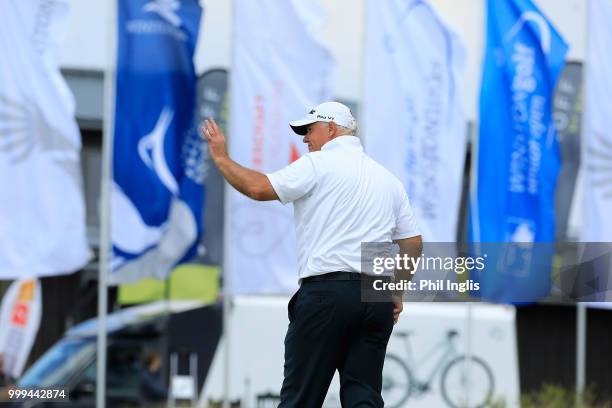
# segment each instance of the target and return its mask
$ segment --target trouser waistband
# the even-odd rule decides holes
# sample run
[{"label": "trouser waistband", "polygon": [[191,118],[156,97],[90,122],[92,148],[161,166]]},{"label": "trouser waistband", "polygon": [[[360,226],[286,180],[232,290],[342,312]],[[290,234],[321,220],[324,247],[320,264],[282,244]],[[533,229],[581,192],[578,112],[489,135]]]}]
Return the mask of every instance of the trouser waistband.
[{"label": "trouser waistband", "polygon": [[358,281],[364,279],[389,279],[389,277],[383,276],[379,276],[365,275],[361,273],[353,272],[336,271],[324,274],[312,276],[307,277],[302,279],[302,282],[330,281]]}]

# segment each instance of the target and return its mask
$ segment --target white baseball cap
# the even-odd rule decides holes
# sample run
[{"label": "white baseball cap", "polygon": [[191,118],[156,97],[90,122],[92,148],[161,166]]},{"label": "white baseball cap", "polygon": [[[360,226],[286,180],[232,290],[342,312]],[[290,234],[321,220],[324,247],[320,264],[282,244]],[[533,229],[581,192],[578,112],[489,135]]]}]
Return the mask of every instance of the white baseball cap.
[{"label": "white baseball cap", "polygon": [[289,124],[295,133],[299,135],[305,135],[310,124],[317,122],[333,122],[340,126],[351,129],[355,127],[356,121],[348,107],[342,103],[336,102],[325,102],[318,105],[309,112],[305,118],[289,122]]}]

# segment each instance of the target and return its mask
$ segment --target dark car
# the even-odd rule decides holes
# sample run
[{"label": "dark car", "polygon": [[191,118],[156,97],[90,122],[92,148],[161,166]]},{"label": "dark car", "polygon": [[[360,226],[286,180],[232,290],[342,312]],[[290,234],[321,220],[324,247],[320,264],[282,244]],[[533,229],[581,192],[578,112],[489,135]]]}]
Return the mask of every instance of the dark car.
[{"label": "dark car", "polygon": [[[160,353],[163,363],[162,369],[164,382],[168,383],[169,355],[183,356],[196,355],[198,362],[196,381],[199,390],[210,366],[221,333],[221,309],[216,306],[203,306],[197,302],[163,301],[124,309],[107,316],[107,364],[106,387],[107,407],[130,407],[151,406],[150,402],[143,399],[142,384],[144,366],[141,359],[145,350],[156,350]],[[23,405],[29,407],[95,407],[96,371],[96,351],[97,319],[91,319],[74,327],[27,370],[17,383],[18,387],[60,387],[66,389],[69,395],[69,403],[57,401],[32,401]],[[185,372],[188,368],[179,360],[178,370]]]}]

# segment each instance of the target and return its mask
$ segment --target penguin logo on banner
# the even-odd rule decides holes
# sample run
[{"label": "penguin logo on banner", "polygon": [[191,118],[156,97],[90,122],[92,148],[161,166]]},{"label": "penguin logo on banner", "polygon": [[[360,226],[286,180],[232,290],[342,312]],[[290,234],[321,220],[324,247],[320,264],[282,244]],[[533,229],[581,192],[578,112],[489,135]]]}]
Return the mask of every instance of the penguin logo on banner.
[{"label": "penguin logo on banner", "polygon": [[178,192],[178,184],[175,178],[169,168],[164,153],[164,143],[168,128],[172,120],[174,113],[172,109],[165,107],[162,111],[153,130],[147,135],[142,138],[138,143],[138,152],[140,157],[147,167],[154,170],[162,184],[175,196]]}]

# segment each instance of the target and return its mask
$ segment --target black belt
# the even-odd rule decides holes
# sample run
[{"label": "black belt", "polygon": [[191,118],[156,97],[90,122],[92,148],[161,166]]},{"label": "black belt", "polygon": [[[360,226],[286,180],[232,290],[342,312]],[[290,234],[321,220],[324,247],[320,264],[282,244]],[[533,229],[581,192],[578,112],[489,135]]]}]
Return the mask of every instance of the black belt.
[{"label": "black belt", "polygon": [[302,282],[330,281],[352,281],[356,280],[358,281],[364,278],[368,279],[381,278],[374,276],[368,275],[364,275],[360,273],[352,272],[343,272],[340,271],[336,272],[332,272],[324,274],[312,276],[307,277],[302,279]]}]

